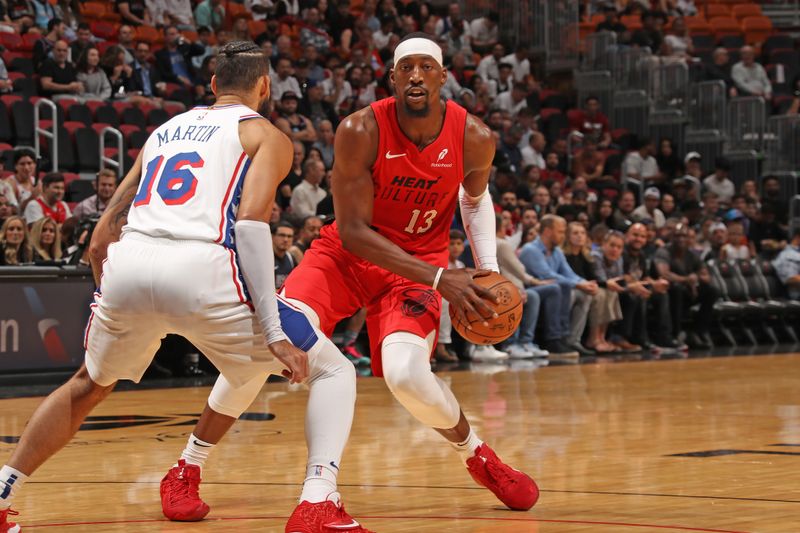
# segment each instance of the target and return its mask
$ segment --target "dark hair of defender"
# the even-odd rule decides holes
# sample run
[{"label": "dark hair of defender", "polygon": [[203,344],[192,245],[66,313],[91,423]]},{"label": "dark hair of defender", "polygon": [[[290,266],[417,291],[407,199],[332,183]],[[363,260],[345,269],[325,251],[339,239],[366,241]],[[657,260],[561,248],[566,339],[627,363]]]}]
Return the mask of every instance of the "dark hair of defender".
[{"label": "dark hair of defender", "polygon": [[263,50],[251,41],[232,41],[220,49],[217,56],[216,81],[218,92],[223,93],[227,91],[248,91],[252,89],[258,79],[269,74],[270,65],[269,58],[264,54]]}]

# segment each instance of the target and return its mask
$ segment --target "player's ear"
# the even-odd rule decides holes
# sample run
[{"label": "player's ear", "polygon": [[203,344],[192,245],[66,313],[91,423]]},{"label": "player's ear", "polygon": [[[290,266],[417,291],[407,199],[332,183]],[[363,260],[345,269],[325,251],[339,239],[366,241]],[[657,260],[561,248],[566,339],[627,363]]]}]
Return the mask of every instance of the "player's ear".
[{"label": "player's ear", "polygon": [[217,80],[216,75],[212,75],[211,81],[210,83],[212,92],[215,96],[216,98],[217,94]]},{"label": "player's ear", "polygon": [[264,75],[261,79],[263,84],[260,90],[260,94],[259,94],[262,99],[267,99],[270,97],[271,87],[271,79],[269,75]]},{"label": "player's ear", "polygon": [[393,67],[390,69],[389,76],[389,80],[392,85],[394,85],[395,81],[395,70]]}]

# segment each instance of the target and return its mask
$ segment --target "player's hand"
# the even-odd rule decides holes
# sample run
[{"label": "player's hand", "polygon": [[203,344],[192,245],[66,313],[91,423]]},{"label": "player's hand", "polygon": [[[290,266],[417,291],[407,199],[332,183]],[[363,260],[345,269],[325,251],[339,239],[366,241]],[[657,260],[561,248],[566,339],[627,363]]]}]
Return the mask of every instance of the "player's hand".
[{"label": "player's hand", "polygon": [[291,383],[301,383],[307,378],[309,373],[307,353],[296,347],[286,340],[283,340],[269,344],[269,348],[276,358],[288,368],[282,371],[282,375],[290,380]]},{"label": "player's hand", "polygon": [[442,274],[437,289],[453,308],[455,313],[465,324],[469,324],[466,314],[472,312],[485,319],[498,316],[487,302],[497,303],[495,296],[488,290],[474,283],[473,278],[489,275],[491,271],[468,269],[447,269]]}]

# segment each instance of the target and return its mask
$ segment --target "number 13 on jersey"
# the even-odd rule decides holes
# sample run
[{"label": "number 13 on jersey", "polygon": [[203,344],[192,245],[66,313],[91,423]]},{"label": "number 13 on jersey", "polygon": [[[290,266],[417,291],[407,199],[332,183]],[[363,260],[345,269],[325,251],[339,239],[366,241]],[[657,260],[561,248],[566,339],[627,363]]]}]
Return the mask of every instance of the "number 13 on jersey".
[{"label": "number 13 on jersey", "polygon": [[[415,209],[412,212],[410,220],[408,224],[404,229],[405,232],[412,234],[416,233],[419,234],[424,233],[431,229],[434,220],[438,213],[436,210],[432,210],[426,211],[423,215],[421,210]],[[420,218],[421,213],[422,214],[421,221]]]},{"label": "number 13 on jersey", "polygon": [[154,183],[158,181],[156,191],[166,205],[181,205],[187,202],[196,194],[197,180],[191,170],[184,167],[202,168],[204,164],[202,157],[196,152],[185,152],[174,155],[164,163],[164,156],[157,156],[146,164],[140,187],[132,203],[136,207],[150,204]]}]

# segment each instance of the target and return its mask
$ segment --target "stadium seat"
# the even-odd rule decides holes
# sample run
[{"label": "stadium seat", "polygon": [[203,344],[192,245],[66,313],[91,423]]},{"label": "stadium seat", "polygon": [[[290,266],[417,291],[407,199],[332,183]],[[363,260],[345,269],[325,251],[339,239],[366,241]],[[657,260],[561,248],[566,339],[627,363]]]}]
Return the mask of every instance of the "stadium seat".
[{"label": "stadium seat", "polygon": [[709,20],[709,24],[715,36],[718,40],[727,35],[742,35],[742,30],[737,20],[731,17],[716,17]]},{"label": "stadium seat", "polygon": [[727,49],[737,51],[746,44],[745,39],[743,35],[723,35],[719,40],[719,45]]},{"label": "stadium seat", "polygon": [[38,91],[37,83],[34,79],[23,75],[24,76],[13,80],[13,92],[27,98],[29,98],[37,95]]},{"label": "stadium seat", "polygon": [[122,133],[125,140],[126,144],[129,144],[129,138],[133,133],[142,131],[138,126],[129,124],[121,124],[118,129]]},{"label": "stadium seat", "polygon": [[31,102],[26,100],[20,100],[11,104],[11,110],[12,122],[14,127],[15,137],[15,141],[17,145],[22,145],[33,146],[34,142],[34,127],[32,118],[33,116],[33,106]]},{"label": "stadium seat", "polygon": [[718,327],[722,335],[728,343],[733,346],[737,346],[738,342],[732,331],[743,329],[742,318],[746,311],[744,306],[732,301],[728,296],[728,288],[726,282],[726,278],[730,278],[730,269],[725,268],[725,273],[720,272],[720,263],[715,260],[705,262],[710,274],[711,284],[716,290],[720,297],[715,303],[713,308]]},{"label": "stadium seat", "polygon": [[181,113],[185,110],[185,106],[182,103],[165,101],[163,104],[163,109],[169,114],[170,118],[176,115]]},{"label": "stadium seat", "polygon": [[83,17],[89,20],[101,20],[106,11],[106,4],[99,2],[84,2],[79,4],[80,8],[80,12]]},{"label": "stadium seat", "polygon": [[78,163],[78,169],[82,172],[98,172],[100,161],[99,144],[99,138],[97,133],[94,129],[85,127],[75,131],[75,141]]},{"label": "stadium seat", "polygon": [[788,307],[786,303],[770,298],[768,286],[759,271],[758,260],[754,258],[750,259],[737,261],[738,272],[745,284],[750,299],[761,306],[765,321],[764,326],[767,335],[772,343],[779,343],[777,333],[791,332],[788,336],[790,341],[797,341],[793,331],[787,328],[785,317]]},{"label": "stadium seat", "polygon": [[102,134],[103,130],[110,127],[113,128],[113,126],[109,124],[96,122],[97,123],[93,123],[90,127],[99,135]]},{"label": "stadium seat", "polygon": [[761,8],[759,4],[751,3],[744,3],[742,4],[733,5],[731,9],[731,13],[734,18],[741,20],[746,17],[753,16],[762,16],[762,12]]},{"label": "stadium seat", "polygon": [[620,22],[631,32],[642,28],[642,24],[641,19],[639,15],[625,15],[620,18]]},{"label": "stadium seat", "polygon": [[699,19],[692,22],[691,23],[687,22],[687,27],[689,30],[691,36],[700,34],[705,35],[713,35],[713,30],[709,23],[703,19]]},{"label": "stadium seat", "polygon": [[771,51],[779,49],[794,49],[794,39],[789,35],[782,33],[770,35],[762,44],[761,51],[763,58],[768,58]]},{"label": "stadium seat", "polygon": [[186,40],[190,42],[197,42],[199,38],[198,34],[196,31],[188,30],[184,30],[180,32]]},{"label": "stadium seat", "polygon": [[773,49],[769,55],[769,64],[782,64],[793,70],[800,67],[800,53],[791,49]]},{"label": "stadium seat", "polygon": [[147,121],[148,125],[152,125],[159,126],[164,123],[168,121],[170,117],[169,114],[166,110],[159,108],[155,108],[150,110],[147,114]]},{"label": "stadium seat", "polygon": [[91,126],[83,123],[83,122],[68,120],[62,124],[62,128],[67,132],[72,135],[78,130],[87,127]]},{"label": "stadium seat", "polygon": [[716,43],[716,42],[712,34],[693,34],[691,37],[693,45],[695,49],[713,49]]},{"label": "stadium seat", "polygon": [[35,44],[38,40],[42,38],[41,34],[31,33],[27,33],[22,36],[23,43],[20,49],[20,51],[29,53],[33,51]]},{"label": "stadium seat", "polygon": [[764,42],[769,35],[773,32],[773,26],[769,17],[761,16],[747,16],[741,22],[742,28],[744,32],[747,43],[752,44],[760,43]]},{"label": "stadium seat", "polygon": [[119,30],[119,25],[113,23],[108,21],[100,20],[96,20],[91,22],[90,26],[92,34],[100,38],[107,40],[115,40]]},{"label": "stadium seat", "polygon": [[107,104],[96,108],[94,113],[94,117],[96,121],[109,124],[115,127],[119,126],[120,122],[119,115],[116,109],[111,105]]},{"label": "stadium seat", "polygon": [[9,70],[11,71],[23,73],[27,76],[33,76],[35,71],[33,61],[31,58],[19,56],[16,56],[11,59],[10,63],[6,63]]},{"label": "stadium seat", "polygon": [[249,32],[251,37],[254,39],[259,35],[265,32],[267,27],[267,24],[265,20],[250,20],[248,23]]},{"label": "stadium seat", "polygon": [[136,130],[131,132],[127,140],[129,148],[136,149],[141,149],[144,145],[150,134],[146,131],[140,130]]},{"label": "stadium seat", "polygon": [[146,119],[144,114],[140,108],[136,107],[129,107],[122,112],[121,119],[122,124],[137,125],[140,129],[144,129],[147,125]]},{"label": "stadium seat", "polygon": [[[95,193],[94,185],[92,180],[82,179],[81,180],[79,174],[77,179],[71,180],[66,190],[65,198],[72,202],[79,202],[94,195]],[[66,181],[66,175],[65,177],[65,183]]]},{"label": "stadium seat", "polygon": [[156,28],[149,26],[140,26],[136,28],[136,38],[138,41],[142,41],[146,42],[151,45],[156,42],[163,41],[161,34]]},{"label": "stadium seat", "polygon": [[73,171],[77,170],[77,162],[75,152],[74,141],[72,135],[65,128],[59,128],[58,133],[58,163],[60,171]]},{"label": "stadium seat", "polygon": [[570,103],[566,96],[560,93],[556,92],[547,96],[541,101],[543,108],[553,108],[558,109],[562,112],[564,112],[570,107]]},{"label": "stadium seat", "polygon": [[91,109],[83,104],[75,104],[70,106],[67,113],[68,120],[80,122],[87,126],[91,126],[92,122],[93,122]]},{"label": "stadium seat", "polygon": [[705,11],[706,17],[709,20],[715,17],[731,17],[731,11],[729,6],[724,4],[718,3],[711,3],[706,5]]},{"label": "stadium seat", "polygon": [[12,33],[2,32],[0,35],[0,44],[5,48],[12,51],[21,51],[23,47],[24,43],[22,37],[17,33]]},{"label": "stadium seat", "polygon": [[7,143],[13,141],[14,136],[9,114],[6,104],[0,100],[0,142]]},{"label": "stadium seat", "polygon": [[139,153],[141,149],[139,148],[131,148],[127,150],[127,156],[134,160],[137,158]]}]

